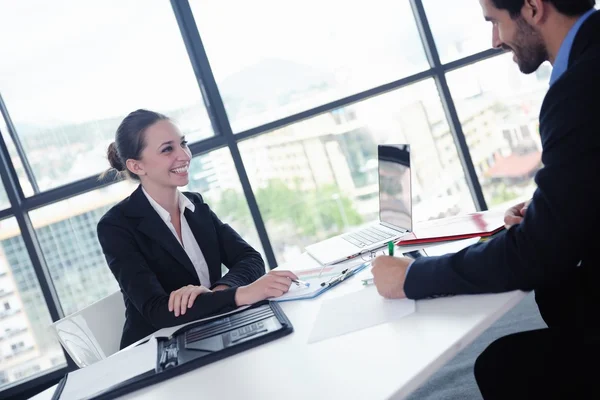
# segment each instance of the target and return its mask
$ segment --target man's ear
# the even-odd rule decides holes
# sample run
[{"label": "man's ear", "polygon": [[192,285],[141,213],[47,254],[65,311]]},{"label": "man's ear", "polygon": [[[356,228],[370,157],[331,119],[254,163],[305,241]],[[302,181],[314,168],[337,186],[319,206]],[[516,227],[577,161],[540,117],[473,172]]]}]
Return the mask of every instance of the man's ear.
[{"label": "man's ear", "polygon": [[549,5],[542,0],[525,0],[524,5],[521,11],[521,15],[529,24],[533,26],[537,25],[545,20]]},{"label": "man's ear", "polygon": [[132,173],[136,175],[141,176],[146,175],[146,173],[141,162],[138,160],[132,159],[128,159],[126,162],[126,168]]}]

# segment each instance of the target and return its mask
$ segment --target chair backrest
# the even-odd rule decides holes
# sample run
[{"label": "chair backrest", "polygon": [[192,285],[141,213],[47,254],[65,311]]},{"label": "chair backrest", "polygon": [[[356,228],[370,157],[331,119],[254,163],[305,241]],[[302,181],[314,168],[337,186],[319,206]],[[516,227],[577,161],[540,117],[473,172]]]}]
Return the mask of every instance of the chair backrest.
[{"label": "chair backrest", "polygon": [[105,358],[119,351],[121,337],[125,320],[125,308],[122,293],[118,291],[92,304],[87,307],[56,322],[51,325],[61,344],[78,366],[82,368]]}]

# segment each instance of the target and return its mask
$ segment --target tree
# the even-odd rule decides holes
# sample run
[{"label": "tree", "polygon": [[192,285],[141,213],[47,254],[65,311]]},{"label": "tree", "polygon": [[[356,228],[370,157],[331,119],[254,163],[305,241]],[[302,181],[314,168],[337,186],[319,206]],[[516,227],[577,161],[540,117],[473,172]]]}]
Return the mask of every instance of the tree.
[{"label": "tree", "polygon": [[[355,209],[351,200],[339,193],[339,189],[333,185],[324,186],[313,192],[309,192],[289,188],[282,180],[270,180],[266,186],[255,191],[255,196],[265,223],[278,231],[270,232],[275,240],[283,232],[290,236],[308,237],[312,239],[316,237],[321,238],[328,237],[342,232],[348,228],[363,222],[363,218]],[[219,217],[224,220],[239,220],[247,217],[247,203],[242,193],[229,189],[223,192],[220,199],[211,200],[211,206]]]}]

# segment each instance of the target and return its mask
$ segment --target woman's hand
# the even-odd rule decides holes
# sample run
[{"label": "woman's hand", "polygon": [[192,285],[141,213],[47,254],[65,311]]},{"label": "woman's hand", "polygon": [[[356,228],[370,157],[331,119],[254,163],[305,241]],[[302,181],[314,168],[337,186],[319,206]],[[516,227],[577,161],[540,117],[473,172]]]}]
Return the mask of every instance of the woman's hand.
[{"label": "woman's hand", "polygon": [[203,293],[211,292],[211,290],[203,286],[188,285],[179,289],[175,291],[171,292],[169,299],[168,306],[169,312],[174,312],[175,316],[184,315],[187,309],[192,307],[196,298]]},{"label": "woman's hand", "polygon": [[268,273],[249,285],[240,287],[236,290],[235,301],[238,306],[253,304],[260,301],[268,298],[279,297],[288,291],[292,282],[292,279],[299,279],[292,271],[281,271],[273,270]]}]

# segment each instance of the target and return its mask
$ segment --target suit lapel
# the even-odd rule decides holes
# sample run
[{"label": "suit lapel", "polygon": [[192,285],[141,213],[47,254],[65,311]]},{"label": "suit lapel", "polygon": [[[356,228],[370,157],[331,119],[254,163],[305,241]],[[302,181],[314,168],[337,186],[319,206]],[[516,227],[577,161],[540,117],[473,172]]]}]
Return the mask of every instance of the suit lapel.
[{"label": "suit lapel", "polygon": [[211,217],[209,208],[205,203],[197,201],[193,196],[190,200],[195,203],[195,209],[193,213],[188,209],[185,210],[185,216],[192,232],[202,252],[207,264],[211,282],[214,282],[221,278],[221,273],[220,250],[214,225]]},{"label": "suit lapel", "polygon": [[130,196],[130,205],[129,210],[134,214],[142,218],[142,219],[137,229],[147,236],[152,239],[172,256],[189,272],[197,278],[197,273],[191,261],[187,255],[184,249],[164,222],[150,204],[142,191],[141,186]]}]

